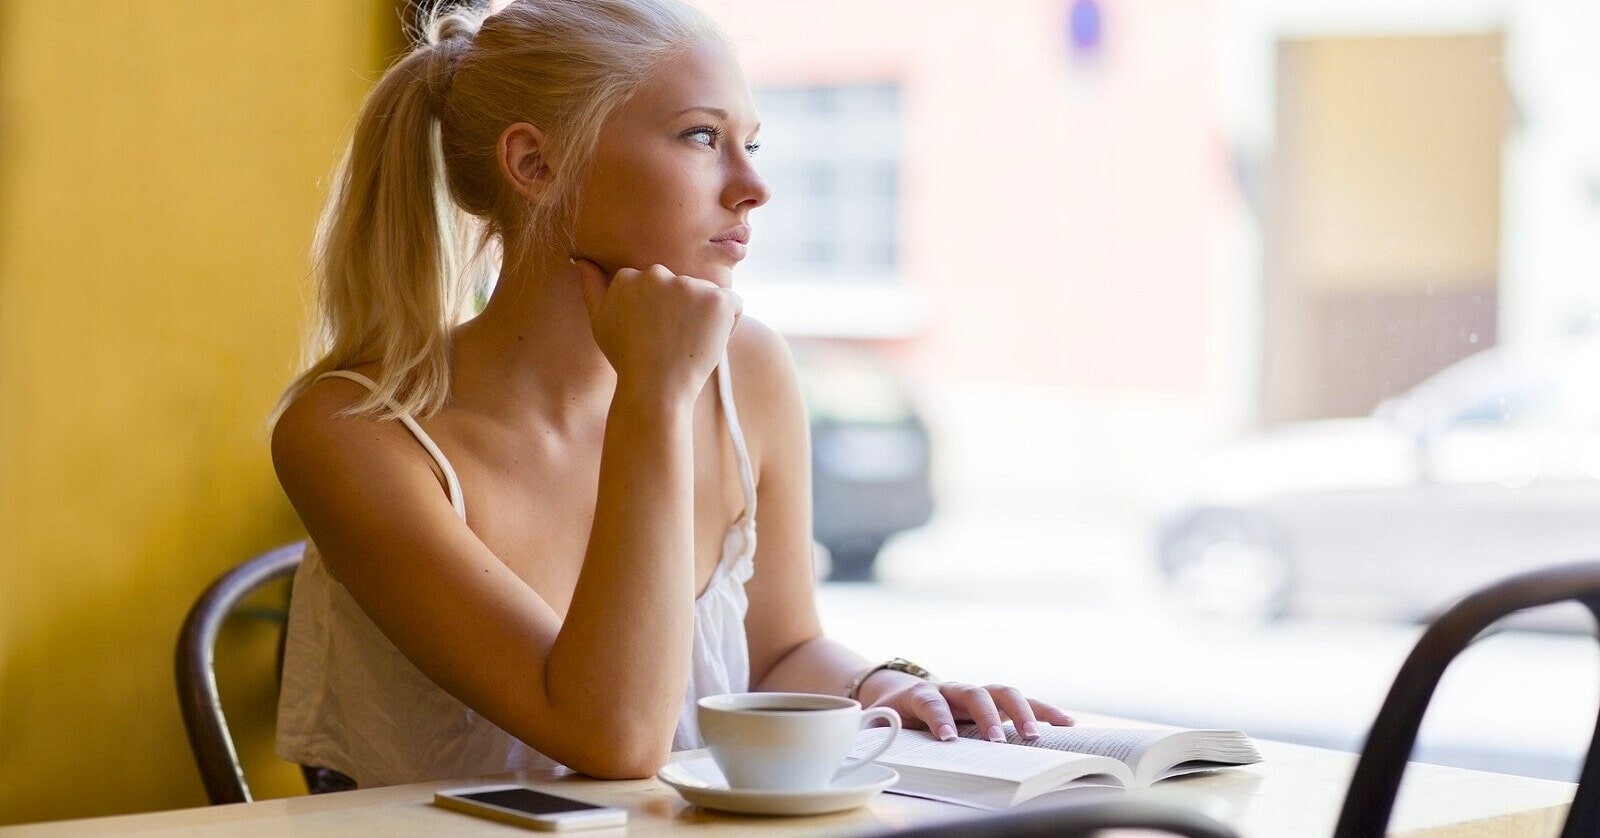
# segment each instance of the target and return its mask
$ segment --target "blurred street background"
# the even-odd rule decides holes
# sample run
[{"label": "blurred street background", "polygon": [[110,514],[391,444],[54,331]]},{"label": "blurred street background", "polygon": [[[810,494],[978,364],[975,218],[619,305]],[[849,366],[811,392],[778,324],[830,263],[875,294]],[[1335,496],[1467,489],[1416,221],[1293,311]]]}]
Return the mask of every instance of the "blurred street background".
[{"label": "blurred street background", "polygon": [[[1103,520],[1082,520],[1074,533],[1060,527],[1029,530],[1024,523],[998,531],[974,523],[936,522],[927,531],[890,543],[883,585],[828,584],[819,596],[828,631],[874,659],[908,654],[944,676],[977,683],[1011,683],[1060,706],[1194,727],[1239,728],[1257,736],[1358,752],[1388,686],[1421,630],[1409,624],[1328,618],[1286,619],[1269,626],[1240,629],[1186,616],[1159,596],[1156,581],[1135,570],[1139,553],[1120,553]],[[1414,756],[1421,761],[1567,780],[1577,777],[1600,692],[1594,641],[1587,635],[1508,631],[1481,640],[1449,673],[1430,710]],[[1019,556],[1043,554],[1062,559],[1052,573],[1040,574]]]},{"label": "blurred street background", "polygon": [[[823,345],[878,367],[880,397],[855,415],[831,365],[803,353],[802,372],[814,378],[818,536],[835,558],[822,597],[830,630],[873,655],[908,655],[962,680],[1016,681],[1063,705],[1355,750],[1422,622],[1473,588],[1521,570],[1600,555],[1600,114],[1575,91],[1600,87],[1585,57],[1600,36],[1600,10],[1578,2],[1068,2],[963,3],[810,5],[805,9],[716,2],[744,52],[765,120],[763,168],[776,192],[740,286],[751,307],[804,347]],[[1449,676],[1418,745],[1419,759],[1570,780],[1600,703],[1600,680],[1587,616],[1559,609],[1485,639]],[[928,486],[927,523],[906,510],[915,483]]]},{"label": "blurred street background", "polygon": [[[1153,515],[1094,485],[1062,486],[1055,470],[975,466],[950,471],[963,479],[936,492],[941,504],[929,524],[891,537],[878,558],[877,583],[838,582],[822,585],[820,596],[826,629],[873,659],[908,655],[944,676],[977,683],[1012,683],[1061,706],[1195,727],[1237,727],[1258,736],[1357,752],[1395,673],[1422,629],[1415,621],[1378,618],[1357,607],[1329,607],[1268,622],[1239,624],[1193,613],[1171,595],[1157,567]],[[1416,759],[1464,767],[1558,779],[1575,779],[1600,702],[1600,667],[1586,621],[1577,618],[1555,630],[1506,630],[1478,642],[1447,675],[1420,735]],[[1061,456],[1060,441],[1014,417],[1051,415],[1052,405],[1009,405],[993,428],[970,425],[934,438],[993,462],[1035,463]],[[1129,469],[1140,466],[1137,456],[1126,455]]]}]

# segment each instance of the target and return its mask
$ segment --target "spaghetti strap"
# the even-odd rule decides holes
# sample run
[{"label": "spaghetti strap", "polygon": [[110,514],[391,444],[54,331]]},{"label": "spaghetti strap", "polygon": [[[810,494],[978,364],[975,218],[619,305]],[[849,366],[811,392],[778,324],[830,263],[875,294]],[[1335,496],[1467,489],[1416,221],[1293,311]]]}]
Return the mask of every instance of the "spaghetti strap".
[{"label": "spaghetti strap", "polygon": [[756,513],[757,497],[752,467],[746,443],[738,417],[732,390],[731,372],[726,351],[717,369],[719,398],[725,415],[739,468],[740,478],[746,503],[744,515],[746,521],[753,521]]},{"label": "spaghetti strap", "polygon": [[[444,474],[449,498],[456,513],[465,522],[467,517],[464,497],[456,472],[442,451],[410,414],[404,412],[392,399],[384,399],[385,405],[395,412],[402,423],[412,434],[434,460]],[[333,370],[318,376],[316,382],[331,377],[342,378],[359,384],[373,392],[377,392],[377,384],[362,374],[347,370]]]}]

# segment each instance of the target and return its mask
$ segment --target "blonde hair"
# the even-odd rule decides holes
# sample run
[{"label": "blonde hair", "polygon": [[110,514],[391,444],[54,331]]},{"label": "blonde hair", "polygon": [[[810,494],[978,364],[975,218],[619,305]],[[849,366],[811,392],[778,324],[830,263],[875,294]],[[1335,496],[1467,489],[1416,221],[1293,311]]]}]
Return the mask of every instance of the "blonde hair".
[{"label": "blonde hair", "polygon": [[[316,359],[285,391],[280,410],[325,372],[375,362],[382,364],[377,390],[348,412],[369,416],[432,415],[449,400],[451,329],[467,314],[475,293],[484,294],[495,247],[515,235],[523,245],[553,245],[565,237],[604,122],[661,64],[697,44],[722,37],[709,18],[679,0],[516,0],[491,16],[481,2],[436,4],[415,47],[388,69],[365,100],[318,227],[314,248],[319,311],[310,355]],[[539,126],[551,148],[544,157],[564,162],[553,169],[548,199],[530,204],[503,179],[497,159],[498,140],[506,127],[520,121]]]}]

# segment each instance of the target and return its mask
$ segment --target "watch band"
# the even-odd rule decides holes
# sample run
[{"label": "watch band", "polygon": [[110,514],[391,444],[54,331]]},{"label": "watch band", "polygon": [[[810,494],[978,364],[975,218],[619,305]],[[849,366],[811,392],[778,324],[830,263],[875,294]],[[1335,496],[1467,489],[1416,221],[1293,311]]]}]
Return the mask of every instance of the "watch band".
[{"label": "watch band", "polygon": [[940,680],[927,669],[903,657],[896,657],[868,669],[857,675],[850,683],[846,695],[853,700],[859,700],[860,689],[868,678],[877,672],[887,670],[902,672],[917,678],[932,681]]}]

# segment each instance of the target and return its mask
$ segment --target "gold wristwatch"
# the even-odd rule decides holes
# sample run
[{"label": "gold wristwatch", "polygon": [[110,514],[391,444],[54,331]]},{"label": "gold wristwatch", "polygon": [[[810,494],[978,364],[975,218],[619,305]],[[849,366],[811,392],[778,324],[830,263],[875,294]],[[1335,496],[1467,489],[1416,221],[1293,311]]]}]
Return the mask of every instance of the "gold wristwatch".
[{"label": "gold wristwatch", "polygon": [[917,678],[932,681],[939,680],[929,670],[903,657],[896,657],[868,669],[856,676],[849,685],[846,695],[853,700],[859,700],[859,692],[866,679],[879,671],[888,670],[902,672]]}]

